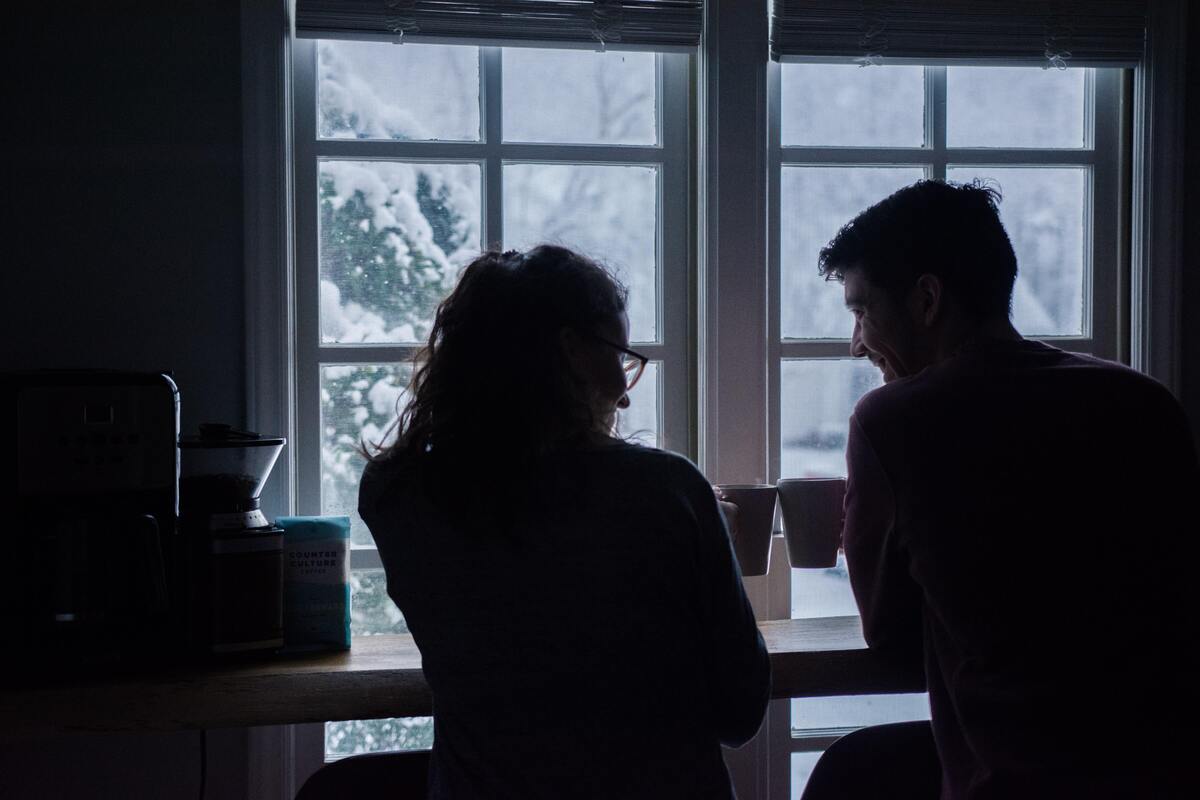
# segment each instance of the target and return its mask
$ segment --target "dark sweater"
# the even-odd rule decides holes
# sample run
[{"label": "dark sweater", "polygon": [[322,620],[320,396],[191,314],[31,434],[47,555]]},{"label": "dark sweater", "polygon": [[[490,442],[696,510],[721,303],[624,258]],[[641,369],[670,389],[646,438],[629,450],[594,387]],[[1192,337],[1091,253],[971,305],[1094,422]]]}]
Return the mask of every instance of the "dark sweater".
[{"label": "dark sweater", "polygon": [[1197,719],[1195,645],[1197,494],[1200,487],[1195,450],[1181,407],[1161,385],[1129,368],[1027,341],[975,345],[950,360],[872,391],[860,401],[851,420],[845,550],[869,645],[900,658],[924,658],[945,798],[1112,798],[1189,796],[1186,784],[1196,785],[1178,739]]},{"label": "dark sweater", "polygon": [[386,570],[389,593],[401,610],[422,654],[424,671],[434,696],[435,736],[431,781],[433,798],[730,798],[732,794],[719,744],[740,745],[758,730],[769,696],[769,664],[712,491],[697,469],[681,457],[641,447],[620,445],[558,455],[546,461],[533,481],[537,493],[528,502],[513,498],[510,531],[465,529],[427,499],[420,480],[381,463],[368,466],[361,483],[359,510],[374,535]]}]

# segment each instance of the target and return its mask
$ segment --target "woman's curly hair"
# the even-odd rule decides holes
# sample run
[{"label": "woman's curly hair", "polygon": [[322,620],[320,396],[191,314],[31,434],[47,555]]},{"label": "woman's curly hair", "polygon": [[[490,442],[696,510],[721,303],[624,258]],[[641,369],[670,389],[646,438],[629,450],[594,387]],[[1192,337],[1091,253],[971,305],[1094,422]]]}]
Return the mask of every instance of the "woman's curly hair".
[{"label": "woman's curly hair", "polygon": [[487,251],[466,266],[455,289],[438,307],[427,345],[418,353],[406,403],[388,434],[396,434],[393,443],[364,446],[364,455],[374,462],[394,462],[432,476],[464,478],[516,471],[550,452],[577,444],[596,430],[587,393],[569,366],[560,345],[560,331],[566,327],[587,331],[625,312],[628,291],[600,264],[564,247],[543,244],[525,253]]}]

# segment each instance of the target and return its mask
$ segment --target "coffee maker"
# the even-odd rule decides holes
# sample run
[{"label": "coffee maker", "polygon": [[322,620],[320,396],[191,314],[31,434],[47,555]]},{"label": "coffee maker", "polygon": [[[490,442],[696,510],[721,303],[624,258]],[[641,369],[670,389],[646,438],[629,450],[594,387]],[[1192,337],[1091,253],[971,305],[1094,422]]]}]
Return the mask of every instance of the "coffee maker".
[{"label": "coffee maker", "polygon": [[260,507],[260,493],[287,440],[235,429],[224,424],[202,424],[198,435],[180,437],[180,525],[187,557],[189,627],[192,650],[200,654],[217,655],[274,651],[283,645],[282,602],[283,570],[283,530],[269,521]]},{"label": "coffee maker", "polygon": [[21,660],[6,662],[3,672],[27,670],[38,675],[71,674],[171,660],[181,651],[180,619],[181,601],[176,530],[179,411],[179,390],[167,374],[93,370],[43,370],[0,373],[0,412],[16,429],[4,444],[0,467],[0,498],[10,519],[4,549],[7,570],[0,584],[0,605],[7,613],[13,641],[21,643]]}]

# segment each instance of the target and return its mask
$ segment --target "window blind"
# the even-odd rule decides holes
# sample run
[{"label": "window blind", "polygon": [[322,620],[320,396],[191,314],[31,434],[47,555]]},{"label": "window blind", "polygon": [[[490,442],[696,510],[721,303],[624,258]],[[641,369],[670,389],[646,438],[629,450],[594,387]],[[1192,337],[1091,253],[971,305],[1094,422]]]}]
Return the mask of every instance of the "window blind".
[{"label": "window blind", "polygon": [[1146,31],[1146,0],[773,0],[771,41],[772,55],[777,60],[819,60],[869,63],[996,63],[1049,66],[1133,66],[1143,55]]},{"label": "window blind", "polygon": [[545,46],[549,43],[602,48],[672,50],[697,47],[702,29],[703,0],[296,0],[295,24],[297,37],[510,45]]}]

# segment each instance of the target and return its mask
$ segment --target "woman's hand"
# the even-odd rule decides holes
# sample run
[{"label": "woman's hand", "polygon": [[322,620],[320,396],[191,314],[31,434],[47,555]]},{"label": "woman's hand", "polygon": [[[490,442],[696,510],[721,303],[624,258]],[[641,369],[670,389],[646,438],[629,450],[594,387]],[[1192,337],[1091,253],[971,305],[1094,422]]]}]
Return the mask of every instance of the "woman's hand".
[{"label": "woman's hand", "polygon": [[718,486],[714,485],[712,487],[720,509],[726,520],[731,540],[736,540],[737,534],[738,506],[726,499],[724,494]]}]

